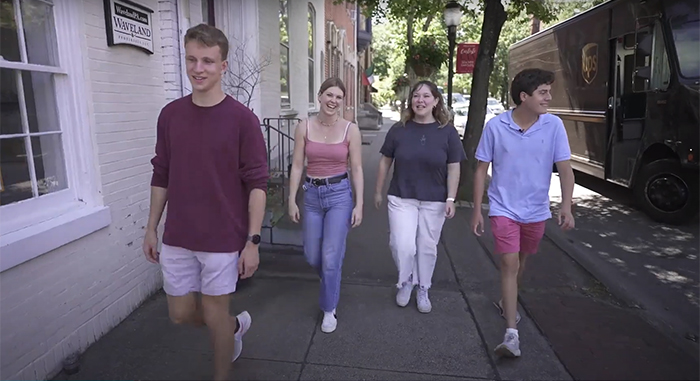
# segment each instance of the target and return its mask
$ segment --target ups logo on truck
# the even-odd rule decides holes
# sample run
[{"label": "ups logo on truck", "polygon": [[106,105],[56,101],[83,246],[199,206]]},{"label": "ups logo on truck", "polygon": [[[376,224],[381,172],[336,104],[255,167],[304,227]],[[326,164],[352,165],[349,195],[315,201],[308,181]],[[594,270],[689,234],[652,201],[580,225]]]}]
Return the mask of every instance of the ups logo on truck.
[{"label": "ups logo on truck", "polygon": [[598,44],[594,43],[590,43],[585,45],[582,49],[582,64],[581,68],[583,78],[587,84],[590,84],[595,78],[597,74],[598,62]]}]

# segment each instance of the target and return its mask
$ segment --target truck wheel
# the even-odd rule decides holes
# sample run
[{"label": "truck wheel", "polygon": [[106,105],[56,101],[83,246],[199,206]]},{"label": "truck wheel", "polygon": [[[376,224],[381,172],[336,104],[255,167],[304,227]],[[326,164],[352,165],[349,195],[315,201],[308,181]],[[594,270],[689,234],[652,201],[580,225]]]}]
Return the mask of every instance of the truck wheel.
[{"label": "truck wheel", "polygon": [[698,212],[697,181],[697,173],[684,172],[677,161],[665,159],[652,162],[647,164],[640,169],[634,190],[636,200],[642,210],[655,221],[665,223],[677,225],[684,224],[694,217]]}]

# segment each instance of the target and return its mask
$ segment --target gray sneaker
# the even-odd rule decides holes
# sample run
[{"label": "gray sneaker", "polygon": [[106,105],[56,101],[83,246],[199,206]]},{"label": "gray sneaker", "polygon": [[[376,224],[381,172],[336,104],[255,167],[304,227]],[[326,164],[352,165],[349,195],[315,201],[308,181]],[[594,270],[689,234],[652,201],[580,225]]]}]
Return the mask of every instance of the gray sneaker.
[{"label": "gray sneaker", "polygon": [[405,283],[404,283],[402,287],[398,290],[396,297],[396,301],[397,305],[401,307],[405,307],[409,303],[410,299],[414,286],[410,281]]},{"label": "gray sneaker", "polygon": [[519,340],[518,336],[513,333],[509,333],[507,332],[504,337],[504,341],[495,348],[494,352],[498,355],[504,357],[518,357],[522,354],[519,348]]},{"label": "gray sneaker", "polygon": [[427,313],[431,312],[432,306],[428,296],[428,289],[422,287],[418,289],[417,296],[417,305],[419,312],[423,313]]}]

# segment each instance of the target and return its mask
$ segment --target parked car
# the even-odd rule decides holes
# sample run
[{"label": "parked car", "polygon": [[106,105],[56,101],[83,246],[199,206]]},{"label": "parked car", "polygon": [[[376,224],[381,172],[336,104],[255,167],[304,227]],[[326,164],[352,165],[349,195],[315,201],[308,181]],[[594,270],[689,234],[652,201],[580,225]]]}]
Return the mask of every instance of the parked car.
[{"label": "parked car", "polygon": [[503,105],[497,99],[489,97],[487,100],[487,107],[496,115],[505,112],[505,109]]},{"label": "parked car", "polygon": [[[468,98],[463,95],[459,93],[452,93],[452,106],[453,110],[456,108],[464,106],[468,107],[469,103]],[[442,94],[445,105],[447,105],[447,94]]]},{"label": "parked car", "polygon": [[[467,121],[468,120],[469,106],[462,106],[453,108],[455,114],[454,117],[454,125],[461,138],[464,138]],[[484,123],[486,123],[496,115],[491,109],[487,107]]]},{"label": "parked car", "polygon": [[467,105],[466,107],[459,107],[453,108],[454,112],[454,125],[461,138],[465,137],[464,136],[466,123],[467,123],[467,117],[469,109]]}]

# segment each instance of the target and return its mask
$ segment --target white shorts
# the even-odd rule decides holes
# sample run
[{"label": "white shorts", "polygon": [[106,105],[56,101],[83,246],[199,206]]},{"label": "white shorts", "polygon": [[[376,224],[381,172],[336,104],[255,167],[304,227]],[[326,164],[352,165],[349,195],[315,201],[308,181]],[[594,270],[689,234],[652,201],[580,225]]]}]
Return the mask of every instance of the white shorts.
[{"label": "white shorts", "polygon": [[159,258],[164,282],[163,288],[167,295],[174,296],[184,296],[191,292],[200,292],[204,295],[214,296],[225,295],[235,292],[238,279],[238,263],[239,253],[221,253],[199,252],[163,244],[161,250]]}]

